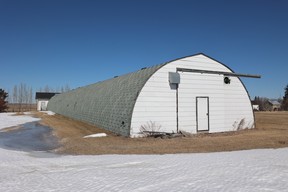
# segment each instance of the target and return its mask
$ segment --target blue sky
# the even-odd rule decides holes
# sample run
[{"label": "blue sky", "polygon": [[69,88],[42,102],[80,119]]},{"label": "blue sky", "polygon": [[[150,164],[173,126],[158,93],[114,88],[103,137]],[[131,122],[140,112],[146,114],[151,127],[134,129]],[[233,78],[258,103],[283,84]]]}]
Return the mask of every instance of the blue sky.
[{"label": "blue sky", "polygon": [[288,0],[243,0],[239,1],[209,0],[200,1],[196,0],[101,0],[24,0],[0,0],[0,87],[11,91],[14,85],[24,83],[36,90],[47,85],[53,88],[61,87],[67,84],[72,88],[83,86],[113,77],[135,71],[141,68],[155,65],[186,56],[201,52],[226,64],[236,72],[262,75],[261,79],[242,78],[251,96],[259,96],[277,98],[284,95],[284,88],[288,83]]}]

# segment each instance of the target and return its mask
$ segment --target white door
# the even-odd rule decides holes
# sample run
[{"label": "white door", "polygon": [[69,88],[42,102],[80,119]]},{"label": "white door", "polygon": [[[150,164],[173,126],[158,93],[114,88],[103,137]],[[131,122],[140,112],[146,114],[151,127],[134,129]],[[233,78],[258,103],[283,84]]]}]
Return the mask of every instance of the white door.
[{"label": "white door", "polygon": [[46,102],[42,101],[41,104],[41,111],[45,111],[46,109]]},{"label": "white door", "polygon": [[197,127],[197,131],[209,131],[209,98],[207,97],[197,97],[196,100],[197,104],[196,105],[196,109]]}]

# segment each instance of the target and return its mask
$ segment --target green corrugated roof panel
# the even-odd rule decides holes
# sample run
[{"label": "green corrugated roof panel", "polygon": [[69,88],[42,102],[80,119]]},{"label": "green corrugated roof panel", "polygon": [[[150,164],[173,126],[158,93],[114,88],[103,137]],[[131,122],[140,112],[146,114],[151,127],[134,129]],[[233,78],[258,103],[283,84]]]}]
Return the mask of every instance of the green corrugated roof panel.
[{"label": "green corrugated roof panel", "polygon": [[160,68],[165,64],[164,64],[140,70],[136,72],[128,74],[104,81],[83,87],[64,93],[55,96],[48,102],[48,109],[56,113],[92,124],[104,129],[109,130],[118,134],[126,136],[129,136],[130,130],[131,119],[134,106],[139,93],[149,78]]}]

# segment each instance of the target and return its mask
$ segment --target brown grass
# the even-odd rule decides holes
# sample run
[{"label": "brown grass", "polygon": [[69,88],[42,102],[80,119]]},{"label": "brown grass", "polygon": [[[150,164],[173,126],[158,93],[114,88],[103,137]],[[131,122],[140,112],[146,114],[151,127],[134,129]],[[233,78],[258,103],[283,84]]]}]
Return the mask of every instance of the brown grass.
[{"label": "brown grass", "polygon": [[13,103],[9,103],[7,104],[8,108],[7,110],[6,108],[6,112],[19,112],[34,111],[37,109],[37,104],[26,104],[22,103],[24,104]]},{"label": "brown grass", "polygon": [[[183,137],[170,139],[152,138],[129,138],[118,136],[85,123],[69,119],[59,115],[50,116],[42,113],[38,113],[35,115],[42,118],[42,123],[51,127],[54,129],[54,133],[60,140],[63,146],[55,151],[59,153],[72,154],[154,154],[181,153],[204,152],[208,152],[229,151],[262,148],[273,148],[288,147],[288,112],[258,112],[255,114],[257,128],[252,130],[244,130],[235,132],[211,134],[200,134],[189,137]],[[96,138],[83,138],[84,135],[107,132],[108,137]]]}]

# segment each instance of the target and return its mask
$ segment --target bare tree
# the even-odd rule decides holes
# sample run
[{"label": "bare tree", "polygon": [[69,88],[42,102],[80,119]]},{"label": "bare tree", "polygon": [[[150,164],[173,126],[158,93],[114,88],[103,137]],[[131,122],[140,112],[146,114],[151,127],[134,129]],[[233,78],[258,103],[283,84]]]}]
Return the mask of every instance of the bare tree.
[{"label": "bare tree", "polygon": [[59,87],[58,86],[55,90],[55,92],[59,93],[60,91]]},{"label": "bare tree", "polygon": [[65,87],[64,91],[67,92],[71,90],[68,84],[66,84]]},{"label": "bare tree", "polygon": [[61,93],[66,92],[71,90],[70,86],[67,84],[64,86],[53,88],[47,85],[43,88],[41,86],[38,90],[38,92],[59,92]]},{"label": "bare tree", "polygon": [[29,90],[29,89],[25,83],[21,83],[19,86],[15,85],[13,91],[13,102],[18,104],[18,112],[23,111],[23,107],[25,103],[25,107],[29,102],[29,96],[30,98],[29,93],[30,95]]},{"label": "bare tree", "polygon": [[31,111],[32,110],[33,96],[33,92],[32,87],[30,87],[28,92],[28,96],[29,110]]},{"label": "bare tree", "polygon": [[13,103],[18,103],[18,88],[16,84],[13,89]]},{"label": "bare tree", "polygon": [[28,99],[29,95],[29,92],[27,87],[26,84],[23,84],[23,103],[26,104],[28,103],[29,97]]},{"label": "bare tree", "polygon": [[24,89],[23,83],[21,83],[19,88],[18,89],[18,98],[19,108],[19,112],[22,111],[22,106],[24,94],[23,95]]},{"label": "bare tree", "polygon": [[6,100],[8,103],[12,103],[13,98],[11,94],[10,89],[8,89],[7,92],[8,96],[7,96]]},{"label": "bare tree", "polygon": [[50,92],[50,88],[47,84],[44,88],[44,92]]}]

